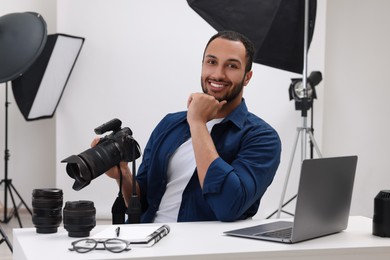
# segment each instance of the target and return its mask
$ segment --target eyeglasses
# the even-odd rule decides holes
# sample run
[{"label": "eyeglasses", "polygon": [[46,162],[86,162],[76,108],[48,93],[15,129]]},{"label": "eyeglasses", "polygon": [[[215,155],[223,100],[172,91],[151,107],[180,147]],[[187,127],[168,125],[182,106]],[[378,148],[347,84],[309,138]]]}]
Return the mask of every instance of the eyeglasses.
[{"label": "eyeglasses", "polygon": [[[71,243],[72,247],[73,248],[69,248],[70,251],[75,251],[79,253],[85,253],[89,252],[93,250],[107,250],[114,253],[119,253],[124,251],[128,251],[131,249],[128,247],[130,244],[130,242],[125,240],[115,238],[111,239],[103,240],[97,240],[89,238],[84,238],[86,239],[81,239],[73,242]],[[101,243],[105,246],[103,248],[101,247],[98,248],[97,246],[100,242]]]}]

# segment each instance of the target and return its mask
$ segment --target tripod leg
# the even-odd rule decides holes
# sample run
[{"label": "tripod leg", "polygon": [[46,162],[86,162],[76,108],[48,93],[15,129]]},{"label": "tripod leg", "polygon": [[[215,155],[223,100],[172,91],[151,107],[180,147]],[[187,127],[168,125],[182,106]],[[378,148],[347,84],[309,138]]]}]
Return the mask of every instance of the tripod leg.
[{"label": "tripod leg", "polygon": [[0,231],[2,238],[0,239],[0,243],[1,245],[4,241],[6,242],[8,246],[11,251],[12,252],[13,252],[13,248],[11,243],[8,238],[6,234],[3,230],[1,226],[0,227]]},{"label": "tripod leg", "polygon": [[314,136],[311,130],[308,130],[309,135],[310,139],[313,144],[318,156],[321,158],[323,157],[320,151],[320,149],[319,149],[314,137]]},{"label": "tripod leg", "polygon": [[22,228],[22,225],[20,217],[18,213],[18,209],[16,205],[14,197],[11,189],[11,185],[8,187],[11,198],[13,205],[13,210],[14,210],[11,215],[7,218],[6,223],[9,222],[13,215],[15,215],[16,216],[20,227]]},{"label": "tripod leg", "polygon": [[281,196],[277,214],[277,218],[280,218],[280,216],[283,206],[283,204],[288,183],[292,167],[298,142],[300,134],[302,130],[302,128],[297,128],[297,132],[296,136],[295,141],[290,159],[288,167],[287,175],[286,176],[284,185]]},{"label": "tripod leg", "polygon": [[[287,205],[298,196],[296,195],[294,195],[294,196],[285,202],[283,204],[281,208],[285,207]],[[270,218],[278,212],[278,209],[276,210],[267,217],[265,218],[268,219]],[[283,212],[293,216],[293,214],[286,212],[282,210],[280,211]]]},{"label": "tripod leg", "polygon": [[[14,216],[16,216],[20,227],[22,228],[22,223],[19,214],[19,207],[23,204],[30,214],[32,215],[32,212],[21,196],[13,185],[11,179],[8,179],[4,181],[6,185],[5,186],[5,192],[7,195],[8,191],[13,205],[13,212],[8,216],[6,213],[4,216],[4,223],[8,223],[12,218]],[[14,196],[13,192],[15,192],[21,202],[18,206],[16,205]]]},{"label": "tripod leg", "polygon": [[10,186],[14,191],[20,200],[22,204],[23,204],[30,214],[31,215],[32,215],[32,211],[31,210],[25,202],[21,196],[12,183],[10,183]]}]

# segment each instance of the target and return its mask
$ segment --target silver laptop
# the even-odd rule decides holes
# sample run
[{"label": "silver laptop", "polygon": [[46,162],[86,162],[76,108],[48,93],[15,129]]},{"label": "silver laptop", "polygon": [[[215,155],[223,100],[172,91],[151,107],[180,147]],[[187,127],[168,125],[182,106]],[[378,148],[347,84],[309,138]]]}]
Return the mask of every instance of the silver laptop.
[{"label": "silver laptop", "polygon": [[302,164],[300,179],[297,196],[294,219],[293,222],[279,220],[275,222],[223,232],[227,235],[287,243],[294,243],[336,233],[341,231],[347,228],[354,181],[357,162],[357,156],[342,157],[311,159],[304,160]]}]

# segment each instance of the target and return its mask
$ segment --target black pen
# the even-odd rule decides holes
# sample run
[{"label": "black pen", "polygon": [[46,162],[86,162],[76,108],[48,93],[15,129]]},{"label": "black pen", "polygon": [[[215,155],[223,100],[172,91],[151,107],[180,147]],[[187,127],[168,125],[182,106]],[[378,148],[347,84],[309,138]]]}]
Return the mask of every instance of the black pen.
[{"label": "black pen", "polygon": [[116,231],[116,237],[119,237],[120,231],[120,227],[117,227],[115,231]]}]

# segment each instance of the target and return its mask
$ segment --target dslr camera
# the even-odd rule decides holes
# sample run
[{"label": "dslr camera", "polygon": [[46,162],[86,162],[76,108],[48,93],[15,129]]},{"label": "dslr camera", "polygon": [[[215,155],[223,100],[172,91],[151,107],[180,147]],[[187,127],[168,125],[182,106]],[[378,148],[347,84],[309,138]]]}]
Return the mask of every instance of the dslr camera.
[{"label": "dslr camera", "polygon": [[138,143],[132,136],[132,132],[129,127],[120,128],[122,123],[119,119],[115,118],[104,124],[94,129],[95,133],[100,135],[112,130],[112,133],[100,139],[99,143],[94,147],[84,151],[78,155],[73,155],[61,161],[63,163],[67,163],[66,170],[68,175],[75,180],[72,188],[78,191],[88,185],[91,181],[122,161],[130,162],[135,160],[140,157],[141,152]]}]

